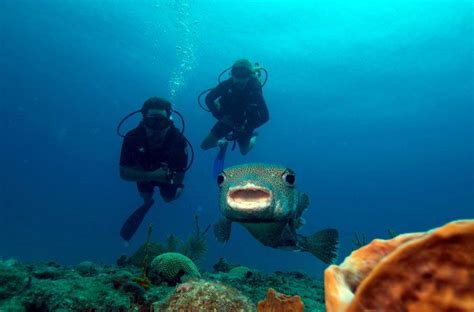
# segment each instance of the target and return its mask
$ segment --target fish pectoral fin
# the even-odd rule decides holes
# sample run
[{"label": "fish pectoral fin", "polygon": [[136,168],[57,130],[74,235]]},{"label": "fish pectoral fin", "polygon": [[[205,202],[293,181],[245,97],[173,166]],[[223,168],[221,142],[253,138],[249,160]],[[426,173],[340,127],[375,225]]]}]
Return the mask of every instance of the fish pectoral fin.
[{"label": "fish pectoral fin", "polygon": [[230,238],[232,225],[232,221],[226,218],[222,218],[217,222],[213,225],[214,234],[218,242],[223,243],[227,242]]},{"label": "fish pectoral fin", "polygon": [[304,225],[306,224],[306,220],[304,218],[295,216],[294,218],[290,219],[288,225],[294,232]]},{"label": "fish pectoral fin", "polygon": [[334,262],[337,257],[338,246],[339,242],[339,235],[337,229],[326,229],[317,232],[310,236],[306,236],[298,235],[298,245],[301,249],[303,251],[309,252],[324,262],[330,264]]},{"label": "fish pectoral fin", "polygon": [[297,212],[297,216],[300,217],[310,205],[310,200],[308,195],[304,193],[301,193],[299,197]]},{"label": "fish pectoral fin", "polygon": [[300,217],[296,219],[295,218],[294,224],[294,228],[297,229],[306,224],[306,220],[304,218]]},{"label": "fish pectoral fin", "polygon": [[279,238],[278,243],[278,248],[288,250],[297,250],[299,249],[297,245],[297,235],[295,232],[293,227],[289,224],[283,229],[283,230]]}]

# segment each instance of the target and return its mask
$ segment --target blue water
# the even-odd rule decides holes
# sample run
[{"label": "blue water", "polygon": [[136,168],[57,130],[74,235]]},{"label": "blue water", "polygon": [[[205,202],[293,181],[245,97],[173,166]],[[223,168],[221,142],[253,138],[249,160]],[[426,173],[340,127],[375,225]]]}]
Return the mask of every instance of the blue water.
[{"label": "blue water", "polygon": [[[113,263],[120,254],[131,253],[145,240],[148,222],[154,224],[153,238],[162,239],[172,232],[185,238],[193,230],[193,215],[199,212],[203,226],[218,220],[217,187],[211,172],[215,151],[201,152],[199,143],[213,124],[213,117],[197,107],[196,96],[201,90],[214,86],[218,74],[238,58],[246,57],[268,69],[269,77],[264,93],[270,112],[270,122],[261,128],[257,146],[245,157],[229,152],[225,165],[259,161],[283,164],[296,170],[299,190],[307,192],[313,202],[306,215],[307,223],[301,232],[308,234],[326,227],[337,227],[341,233],[340,262],[351,251],[353,231],[364,232],[368,239],[388,236],[387,228],[400,233],[427,230],[455,219],[474,217],[473,8],[472,1],[205,1],[111,1],[8,0],[0,2],[0,125],[1,141],[0,164],[0,257],[29,261],[53,259],[64,264],[75,264],[84,260]],[[125,247],[118,234],[122,221],[141,203],[134,184],[119,179],[118,164],[121,140],[115,133],[116,124],[126,113],[138,109],[150,95],[169,98],[186,119],[186,134],[196,149],[196,162],[185,178],[186,190],[179,200],[167,205],[159,198],[129,246]],[[311,255],[271,249],[258,244],[242,227],[235,227],[230,242],[219,246],[212,235],[208,237],[210,250],[202,265],[209,270],[221,255],[231,261],[266,271],[281,270],[301,270],[320,277],[325,266]],[[128,130],[140,120],[132,118],[125,126]]]}]

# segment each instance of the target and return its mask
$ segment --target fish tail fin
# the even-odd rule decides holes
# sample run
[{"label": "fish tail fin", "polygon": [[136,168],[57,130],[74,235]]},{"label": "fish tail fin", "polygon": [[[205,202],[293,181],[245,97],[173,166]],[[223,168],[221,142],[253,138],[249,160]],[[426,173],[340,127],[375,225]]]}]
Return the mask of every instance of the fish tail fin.
[{"label": "fish tail fin", "polygon": [[339,241],[339,235],[337,229],[325,229],[320,231],[319,231],[310,236],[299,236],[299,244],[303,251],[309,252],[318,258],[322,261],[328,264],[334,263],[335,259],[337,258],[337,254]]}]

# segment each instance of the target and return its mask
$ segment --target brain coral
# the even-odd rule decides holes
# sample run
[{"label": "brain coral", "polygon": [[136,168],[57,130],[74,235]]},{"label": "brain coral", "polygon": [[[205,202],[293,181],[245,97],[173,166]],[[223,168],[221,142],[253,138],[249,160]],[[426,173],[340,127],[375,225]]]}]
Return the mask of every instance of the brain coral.
[{"label": "brain coral", "polygon": [[198,269],[191,259],[179,253],[172,252],[168,252],[155,257],[151,263],[149,274],[149,277],[153,284],[158,284],[162,282],[166,282],[170,285],[173,286],[192,277],[201,277]]},{"label": "brain coral", "polygon": [[181,311],[204,312],[211,311],[254,312],[256,308],[249,299],[236,290],[228,286],[218,283],[200,280],[198,281],[192,281],[179,285],[174,293],[168,299],[164,304],[158,307],[157,311]]}]

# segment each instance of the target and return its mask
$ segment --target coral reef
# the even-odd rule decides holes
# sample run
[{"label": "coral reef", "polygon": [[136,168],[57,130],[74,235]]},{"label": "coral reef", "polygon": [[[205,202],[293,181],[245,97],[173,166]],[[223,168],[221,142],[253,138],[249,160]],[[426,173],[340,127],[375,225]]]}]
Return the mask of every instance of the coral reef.
[{"label": "coral reef", "polygon": [[305,306],[305,311],[309,311],[313,312],[320,311],[325,311],[324,302],[324,290],[322,281],[312,278],[301,272],[277,272],[270,274],[259,272],[255,270],[250,270],[252,274],[245,275],[245,277],[237,279],[232,274],[220,272],[211,274],[207,273],[203,275],[203,278],[218,281],[230,286],[238,290],[252,301],[255,305],[267,296],[268,289],[272,288],[281,293],[300,296]]},{"label": "coral reef", "polygon": [[228,276],[233,279],[242,279],[249,278],[253,273],[253,271],[247,267],[245,266],[238,266],[232,269],[228,272]]},{"label": "coral reef", "polygon": [[226,259],[222,257],[221,257],[217,263],[213,265],[213,268],[215,272],[228,272],[232,269],[238,266],[238,265],[228,263]]},{"label": "coral reef", "polygon": [[71,271],[68,272],[64,271],[63,275],[54,280],[48,279],[34,279],[32,283],[31,288],[24,292],[20,301],[22,309],[18,309],[19,312],[23,309],[27,311],[45,311],[58,310],[62,309],[67,310],[92,309],[98,306],[101,306],[107,309],[124,309],[131,305],[127,296],[121,296],[120,292],[116,292],[108,289],[105,285],[105,280],[81,277],[80,275]]},{"label": "coral reef", "polygon": [[162,282],[167,282],[171,287],[190,278],[201,276],[198,269],[191,259],[179,253],[169,252],[170,253],[165,253],[158,256],[153,260],[150,267],[149,277],[153,284],[158,284]]},{"label": "coral reef", "polygon": [[139,284],[133,281],[128,281],[123,285],[122,289],[124,292],[130,294],[133,303],[143,304],[144,303],[146,299],[145,294],[145,289]]},{"label": "coral reef", "polygon": [[166,252],[178,252],[180,249],[180,247],[182,244],[181,240],[176,235],[172,234],[171,234],[167,236],[165,248]]},{"label": "coral reef", "polygon": [[389,311],[474,311],[474,232],[474,220],[462,220],[449,223],[443,227],[424,233],[403,234],[389,240],[374,240],[368,245],[352,253],[340,266],[332,265],[325,272],[326,302],[328,312]]},{"label": "coral reef", "polygon": [[299,296],[290,296],[280,293],[276,292],[274,289],[270,288],[267,293],[266,299],[259,302],[257,307],[259,312],[300,312],[304,311],[304,305]]},{"label": "coral reef", "polygon": [[[132,280],[141,271],[132,267],[126,269],[103,266],[89,262],[83,263],[73,268],[66,268],[54,263],[22,264],[14,260],[0,261],[0,311],[89,311],[93,310],[108,311],[129,311],[146,307],[151,307],[152,303],[167,297],[174,289],[166,286],[156,287],[148,292]],[[86,274],[81,270],[87,267]]]},{"label": "coral reef", "polygon": [[4,262],[0,262],[0,300],[8,298],[13,296],[17,294],[27,287],[30,282],[29,275],[24,267],[14,260],[9,260]]},{"label": "coral reef", "polygon": [[146,243],[145,244],[144,254],[142,266],[142,274],[139,276],[134,278],[133,281],[145,289],[149,288],[151,284],[151,282],[148,277],[148,269],[151,264],[149,261],[150,256],[149,254],[149,250],[150,240],[153,228],[153,226],[151,223],[149,226]]},{"label": "coral reef", "polygon": [[206,237],[207,239],[207,234],[210,228],[209,224],[203,232],[200,226],[199,219],[198,215],[195,215],[195,230],[193,234],[188,238],[187,242],[183,246],[181,252],[195,262],[200,261],[204,256],[208,249],[207,244]]},{"label": "coral reef", "polygon": [[119,258],[121,265],[122,266],[132,265],[138,267],[142,267],[145,259],[145,255],[148,254],[147,261],[148,261],[147,265],[149,266],[154,258],[164,253],[168,252],[167,248],[163,245],[159,243],[155,242],[148,242],[150,243],[141,245],[138,249],[132,256],[128,258],[124,255]]},{"label": "coral reef", "polygon": [[194,231],[188,238],[186,242],[182,242],[176,235],[172,234],[168,235],[164,244],[147,240],[132,256],[128,257],[125,255],[120,256],[117,260],[117,265],[122,266],[133,265],[139,267],[150,266],[152,260],[162,254],[169,252],[177,252],[186,256],[196,263],[203,259],[208,249],[207,244],[207,234],[210,227],[208,225],[204,231],[201,230],[199,220],[199,216],[195,215],[194,219],[195,227]]},{"label": "coral reef", "polygon": [[250,312],[255,310],[255,305],[247,298],[233,288],[220,283],[212,282],[201,280],[192,281],[179,285],[176,289],[175,293],[163,304],[155,306],[156,311],[191,311],[195,312],[220,311]]},{"label": "coral reef", "polygon": [[81,276],[93,276],[97,274],[98,272],[98,270],[96,266],[93,262],[88,261],[84,261],[77,265],[75,269]]},{"label": "coral reef", "polygon": [[[204,272],[199,280],[191,279],[176,286],[169,286],[168,283],[144,285],[136,278],[143,275],[143,268],[128,266],[123,267],[102,265],[86,261],[74,267],[63,267],[53,262],[33,264],[23,264],[14,260],[0,261],[0,311],[152,311],[153,307],[158,307],[172,302],[172,295],[177,300],[176,288],[185,295],[179,299],[181,303],[199,290],[204,294],[209,293],[209,304],[223,294],[232,298],[243,298],[243,311],[256,311],[257,303],[265,297],[270,287],[281,293],[301,296],[307,311],[324,311],[324,294],[322,281],[311,278],[300,272],[278,272],[267,274],[239,265],[233,272],[221,273]],[[247,305],[251,306],[250,310],[245,310]],[[184,273],[178,271],[178,276]]]}]

